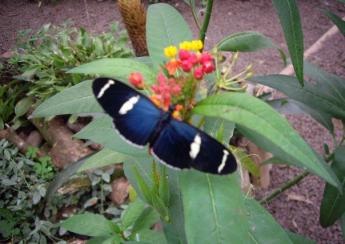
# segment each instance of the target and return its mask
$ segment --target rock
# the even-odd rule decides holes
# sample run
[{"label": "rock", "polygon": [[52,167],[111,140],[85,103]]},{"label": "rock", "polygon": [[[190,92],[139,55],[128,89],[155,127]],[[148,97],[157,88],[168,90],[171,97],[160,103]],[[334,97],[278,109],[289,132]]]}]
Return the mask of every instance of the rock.
[{"label": "rock", "polygon": [[123,204],[128,198],[129,194],[129,187],[130,185],[128,181],[125,177],[121,177],[116,179],[112,182],[112,188],[111,199],[114,204],[119,205]]},{"label": "rock", "polygon": [[41,145],[43,137],[42,139],[42,137],[38,131],[34,130],[35,131],[30,132],[29,136],[26,139],[27,144],[33,147],[39,147]]}]

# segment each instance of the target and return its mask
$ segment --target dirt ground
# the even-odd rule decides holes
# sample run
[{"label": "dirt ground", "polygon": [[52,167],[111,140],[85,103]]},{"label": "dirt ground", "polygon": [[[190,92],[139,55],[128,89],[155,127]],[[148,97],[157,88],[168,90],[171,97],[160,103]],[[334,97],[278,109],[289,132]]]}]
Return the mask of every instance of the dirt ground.
[{"label": "dirt ground", "polygon": [[[0,54],[14,47],[17,30],[30,29],[36,30],[46,23],[60,24],[69,19],[73,20],[76,26],[82,26],[93,32],[100,32],[106,30],[109,23],[121,20],[115,2],[110,0],[66,0],[52,1],[39,7],[37,3],[26,0],[0,0]],[[318,217],[320,204],[324,187],[324,183],[317,176],[309,176],[299,184],[277,198],[266,207],[284,227],[294,232],[305,235],[319,243],[343,243],[340,227],[338,224],[326,229],[321,228]],[[214,9],[207,37],[207,47],[211,47],[225,36],[235,32],[252,30],[261,32],[271,38],[277,44],[286,50],[286,46],[278,20],[270,0],[216,0],[214,4]],[[345,16],[345,7],[337,4],[335,0],[299,0],[298,3],[300,8],[305,41],[305,50],[309,47],[324,33],[332,26],[331,22],[321,14],[320,9],[326,7],[333,10],[341,16]],[[327,42],[324,48],[309,60],[330,72],[345,77],[345,38],[338,33]],[[307,116],[289,116],[288,119],[304,138],[318,153],[322,153],[322,146],[325,142],[332,144],[331,138],[326,130]],[[252,54],[242,54],[239,65],[243,66],[252,63],[256,74],[278,73],[284,68],[276,50],[265,50]],[[299,169],[282,166],[275,166],[271,172],[272,179],[270,188],[266,191],[259,190],[260,195],[266,194],[286,181],[301,172]],[[183,1],[169,1],[181,11],[185,18],[190,23],[195,34],[197,33],[193,20],[188,8]]]}]

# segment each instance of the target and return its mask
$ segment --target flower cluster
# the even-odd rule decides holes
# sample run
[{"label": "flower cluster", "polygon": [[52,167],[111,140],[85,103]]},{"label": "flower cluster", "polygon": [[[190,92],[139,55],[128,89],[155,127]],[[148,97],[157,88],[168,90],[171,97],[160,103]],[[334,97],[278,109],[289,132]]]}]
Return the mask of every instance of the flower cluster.
[{"label": "flower cluster", "polygon": [[199,81],[203,79],[204,75],[211,73],[215,70],[215,61],[212,55],[207,52],[201,52],[204,44],[199,40],[194,40],[189,42],[185,41],[179,44],[179,49],[175,46],[169,46],[164,49],[164,55],[169,59],[158,74],[156,83],[149,87],[145,86],[143,76],[138,72],[130,73],[129,80],[132,85],[138,89],[145,89],[152,93],[150,97],[154,104],[167,112],[174,103],[174,110],[172,114],[175,118],[182,119],[184,112],[193,106],[195,90]]},{"label": "flower cluster", "polygon": [[199,52],[203,47],[203,43],[199,40],[195,40],[190,42],[185,41],[179,44],[179,50],[174,46],[169,46],[165,48],[164,53],[166,57],[171,59],[166,63],[165,67],[171,76],[175,75],[179,69],[186,73],[192,73],[194,78],[197,80],[201,80],[205,74],[212,73],[215,69],[214,60],[211,54],[207,52]]}]

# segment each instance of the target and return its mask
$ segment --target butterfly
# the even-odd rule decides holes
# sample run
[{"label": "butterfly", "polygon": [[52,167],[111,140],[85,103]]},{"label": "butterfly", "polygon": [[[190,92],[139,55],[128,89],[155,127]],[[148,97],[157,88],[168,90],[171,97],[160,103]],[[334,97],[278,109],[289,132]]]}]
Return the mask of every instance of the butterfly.
[{"label": "butterfly", "polygon": [[111,116],[113,120],[114,128],[124,140],[134,146],[142,148],[149,144],[150,153],[160,162],[170,167],[180,169],[185,169],[192,168],[203,172],[222,175],[231,173],[235,171],[237,167],[236,160],[230,151],[222,144],[201,130],[187,123],[178,120],[172,117],[171,111],[164,111],[156,106],[150,99],[129,86],[117,80],[109,78],[98,78],[93,81],[93,92],[97,100],[107,114]]}]

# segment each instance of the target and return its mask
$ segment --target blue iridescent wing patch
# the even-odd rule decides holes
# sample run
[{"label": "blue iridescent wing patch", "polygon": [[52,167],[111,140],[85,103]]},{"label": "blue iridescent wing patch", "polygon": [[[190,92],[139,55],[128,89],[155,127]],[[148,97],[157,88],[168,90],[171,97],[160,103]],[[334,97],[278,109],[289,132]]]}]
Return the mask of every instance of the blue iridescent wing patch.
[{"label": "blue iridescent wing patch", "polygon": [[127,142],[136,146],[143,147],[148,143],[150,136],[155,129],[161,117],[162,111],[155,106],[149,99],[130,87],[119,81],[108,78],[98,78],[93,83],[93,91],[98,101],[103,108],[113,119],[114,127],[117,131]]},{"label": "blue iridescent wing patch", "polygon": [[174,119],[169,112],[164,112],[153,104],[148,98],[122,82],[109,78],[98,78],[93,83],[93,92],[98,101],[105,111],[113,118],[114,126],[118,132],[127,142],[141,147],[149,144],[151,153],[162,163],[170,167],[180,169],[193,168],[203,172],[222,175],[231,173],[235,171],[237,166],[235,158],[227,148],[216,140],[197,128],[186,123]]}]

